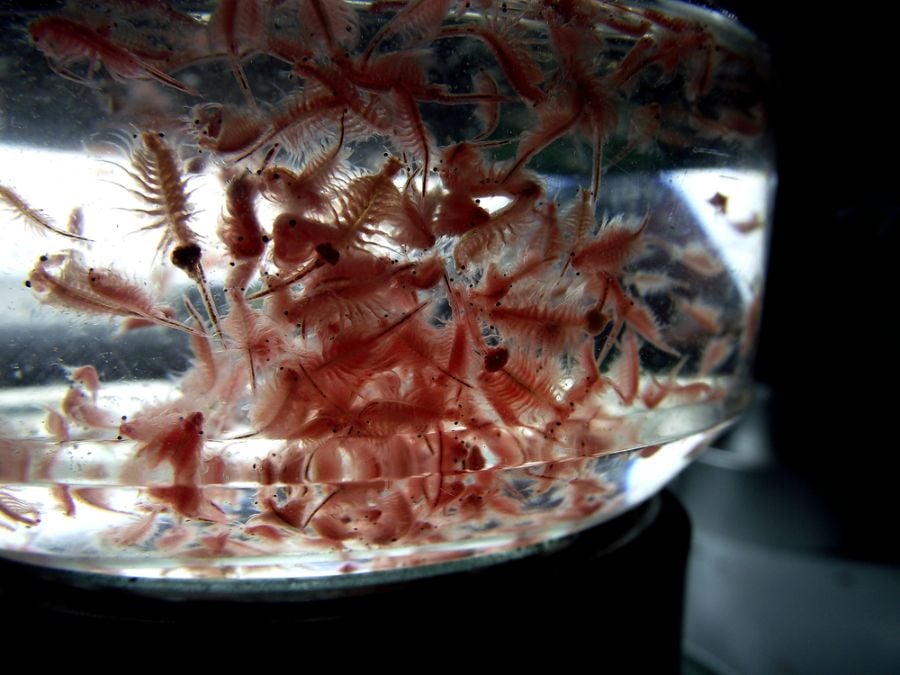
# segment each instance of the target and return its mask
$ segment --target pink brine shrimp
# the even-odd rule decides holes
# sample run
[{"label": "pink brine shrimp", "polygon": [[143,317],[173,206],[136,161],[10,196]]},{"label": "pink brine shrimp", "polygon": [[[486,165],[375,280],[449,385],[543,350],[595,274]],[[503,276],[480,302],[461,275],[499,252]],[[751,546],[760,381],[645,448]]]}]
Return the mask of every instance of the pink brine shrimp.
[{"label": "pink brine shrimp", "polygon": [[[49,334],[84,325],[113,334],[108,352],[68,351],[58,368],[59,396],[42,398],[33,422],[0,419],[0,546],[37,561],[111,571],[130,558],[151,575],[174,568],[201,577],[226,560],[265,576],[278,566],[298,575],[372,569],[506,548],[570,532],[610,518],[663,485],[681,459],[710,439],[746,406],[750,352],[759,306],[764,202],[752,204],[753,229],[727,220],[763,183],[768,160],[757,82],[761,60],[746,33],[700,12],[595,1],[430,2],[222,2],[206,17],[182,14],[162,3],[74,3],[28,24],[28,35],[80,118],[97,117],[85,138],[114,133],[122,155],[102,162],[122,204],[66,204],[67,229],[40,210],[40,192],[0,185],[10,236],[40,235],[46,250],[16,282]],[[150,88],[156,93],[139,119],[131,106],[96,107],[107,91],[120,98]],[[77,563],[58,562],[55,536],[68,528],[83,536]],[[686,179],[705,172],[730,176],[721,193]]]}]

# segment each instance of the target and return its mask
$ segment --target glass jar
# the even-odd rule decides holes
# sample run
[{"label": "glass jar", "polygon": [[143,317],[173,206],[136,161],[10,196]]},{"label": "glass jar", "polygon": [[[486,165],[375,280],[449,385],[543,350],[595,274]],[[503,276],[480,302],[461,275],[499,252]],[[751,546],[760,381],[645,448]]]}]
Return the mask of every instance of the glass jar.
[{"label": "glass jar", "polygon": [[150,577],[314,577],[420,565],[525,548],[608,520],[654,494],[747,407],[774,183],[772,143],[766,131],[766,59],[753,35],[724,15],[673,2],[320,2],[122,3],[71,1],[56,13],[14,13],[3,46],[0,199],[11,244],[0,256],[0,287],[6,310],[0,395],[0,554],[12,559],[63,568]]}]

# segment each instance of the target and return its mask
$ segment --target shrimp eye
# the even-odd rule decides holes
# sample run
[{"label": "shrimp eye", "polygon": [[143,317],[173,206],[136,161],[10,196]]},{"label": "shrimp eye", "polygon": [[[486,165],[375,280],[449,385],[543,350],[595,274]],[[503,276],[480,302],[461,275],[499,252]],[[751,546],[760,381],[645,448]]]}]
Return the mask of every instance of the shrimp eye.
[{"label": "shrimp eye", "polygon": [[507,349],[502,347],[494,349],[488,350],[484,358],[484,368],[489,372],[496,372],[505,366],[509,357],[509,353]]},{"label": "shrimp eye", "polygon": [[333,266],[339,261],[340,254],[330,243],[326,242],[316,246],[316,250],[319,256],[327,263]]},{"label": "shrimp eye", "polygon": [[588,311],[585,316],[585,320],[587,329],[590,334],[595,335],[601,332],[607,323],[607,318],[602,311],[595,308]]},{"label": "shrimp eye", "polygon": [[171,258],[172,263],[179,268],[184,270],[192,268],[200,261],[202,252],[200,248],[197,244],[189,244],[177,247],[172,251]]}]

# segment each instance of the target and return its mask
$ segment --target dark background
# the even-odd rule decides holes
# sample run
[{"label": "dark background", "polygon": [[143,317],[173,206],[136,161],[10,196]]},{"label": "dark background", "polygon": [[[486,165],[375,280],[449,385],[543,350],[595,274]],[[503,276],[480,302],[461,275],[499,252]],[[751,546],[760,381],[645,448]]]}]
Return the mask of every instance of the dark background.
[{"label": "dark background", "polygon": [[897,447],[892,425],[897,416],[898,356],[898,218],[900,211],[896,83],[898,36],[884,5],[787,1],[722,0],[718,5],[733,12],[768,43],[772,59],[771,123],[777,142],[779,182],[756,370],[760,387],[757,405],[729,435],[718,441],[670,485],[690,513],[693,533],[686,588],[683,674],[900,673],[900,539],[897,535]]},{"label": "dark background", "polygon": [[788,2],[721,2],[768,42],[773,60],[772,121],[777,141],[779,182],[756,374],[771,390],[772,448],[787,468],[803,476],[829,511],[837,532],[836,555],[900,563],[900,541],[892,533],[896,508],[896,441],[892,432],[900,374],[896,347],[898,271],[898,150],[897,105],[893,100],[898,39],[887,17],[862,5]]},{"label": "dark background", "polygon": [[[894,468],[898,444],[892,433],[900,374],[897,351],[898,303],[898,195],[898,105],[893,101],[900,38],[881,4],[748,0],[722,0],[714,5],[729,10],[767,41],[772,57],[771,120],[777,143],[779,184],[756,372],[767,392],[771,451],[796,487],[811,495],[831,530],[824,553],[836,558],[900,566],[900,539],[897,535],[897,475]],[[770,519],[762,525],[774,530],[791,517],[792,502],[785,500],[782,511],[770,504]],[[734,503],[746,512],[759,507],[764,483]]]}]

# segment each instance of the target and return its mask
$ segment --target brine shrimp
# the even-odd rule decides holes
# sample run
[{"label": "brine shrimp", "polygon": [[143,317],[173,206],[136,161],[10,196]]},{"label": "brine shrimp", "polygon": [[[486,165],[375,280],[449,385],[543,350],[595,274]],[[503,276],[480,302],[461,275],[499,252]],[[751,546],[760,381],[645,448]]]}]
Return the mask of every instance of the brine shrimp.
[{"label": "brine shrimp", "polygon": [[237,106],[215,103],[206,103],[195,106],[191,111],[189,129],[199,147],[225,157],[236,154],[243,157],[253,153],[261,145],[255,145],[266,128],[260,115]]},{"label": "brine shrimp", "polygon": [[225,208],[221,216],[218,232],[219,237],[235,260],[248,262],[258,260],[265,250],[269,237],[263,231],[256,213],[254,203],[259,191],[256,178],[248,174],[227,175],[225,191]]},{"label": "brine shrimp", "polygon": [[164,132],[145,131],[132,136],[135,141],[130,155],[131,169],[124,169],[135,182],[137,189],[129,191],[152,208],[134,210],[156,219],[141,229],[146,230],[164,228],[163,236],[159,244],[159,251],[166,252],[173,246],[188,245],[196,241],[197,237],[188,223],[194,214],[188,202],[187,178],[183,176],[176,155],[166,142]]},{"label": "brine shrimp", "polygon": [[86,76],[79,76],[69,69],[69,65],[83,59],[89,61],[88,74],[92,74],[98,63],[102,63],[112,78],[116,80],[126,80],[141,77],[148,77],[193,96],[199,96],[198,92],[142,60],[125,48],[116,44],[96,30],[85,24],[60,16],[51,16],[32,23],[29,27],[29,34],[35,45],[47,56],[52,68],[61,75],[76,82],[86,83]]},{"label": "brine shrimp", "polygon": [[329,0],[297,0],[296,13],[305,19],[301,39],[304,46],[312,48],[319,54],[331,56],[338,54],[341,48],[349,50],[355,47],[358,41],[360,32],[358,15],[346,3]]},{"label": "brine shrimp", "polygon": [[0,201],[12,211],[16,217],[22,220],[35,231],[40,233],[51,232],[60,236],[79,241],[90,242],[91,240],[81,235],[76,228],[70,228],[70,232],[61,229],[53,223],[51,219],[40,211],[33,208],[11,188],[0,185]]},{"label": "brine shrimp", "polygon": [[387,23],[380,30],[372,39],[362,57],[366,61],[384,41],[396,36],[402,44],[408,47],[417,45],[431,40],[437,35],[446,16],[454,0],[411,0]]},{"label": "brine shrimp", "polygon": [[480,103],[476,109],[475,114],[482,126],[481,132],[471,139],[471,142],[489,138],[497,128],[500,122],[500,105],[498,100],[500,96],[500,90],[494,78],[486,71],[482,70],[475,74],[473,81],[476,93],[488,94],[491,98]]},{"label": "brine shrimp", "polygon": [[296,173],[284,167],[276,166],[260,169],[259,173],[262,193],[272,200],[284,205],[293,212],[303,213],[310,212],[327,212],[327,206],[332,200],[330,192],[341,183],[344,177],[344,162],[348,153],[344,145],[345,135],[345,116],[341,115],[339,134],[335,142],[316,153],[309,153],[305,159],[302,169]]},{"label": "brine shrimp", "polygon": [[[739,312],[740,280],[725,266],[732,243],[703,232],[685,192],[663,184],[668,169],[700,166],[688,158],[691,147],[733,158],[752,157],[764,117],[741,73],[746,63],[713,42],[713,24],[600,0],[376,0],[223,0],[201,19],[178,14],[157,0],[70,2],[59,15],[32,22],[29,33],[56,73],[93,86],[120,80],[117,119],[133,118],[117,177],[132,198],[129,230],[142,231],[153,260],[138,279],[88,258],[79,212],[58,227],[11,189],[0,185],[0,205],[35,230],[82,243],[40,258],[26,278],[36,300],[85,318],[112,317],[125,329],[156,325],[185,333],[164,336],[192,353],[187,371],[167,383],[173,393],[157,404],[139,390],[135,409],[114,391],[101,391],[99,371],[85,364],[68,372],[72,383],[43,414],[46,430],[38,440],[0,438],[0,473],[7,483],[83,470],[32,461],[31,443],[53,458],[94,452],[90,443],[108,444],[113,453],[84,463],[112,487],[72,489],[73,498],[108,510],[113,503],[142,517],[101,542],[177,559],[300,554],[317,547],[355,562],[360,543],[453,555],[455,542],[613,512],[626,486],[607,470],[617,453],[671,440],[643,438],[659,406],[711,401],[738,388],[758,316],[758,297]],[[38,516],[0,484],[0,530],[37,524]],[[720,231],[753,231],[767,212],[741,225],[721,194],[702,207]],[[228,96],[173,106],[196,82],[228,88]],[[184,309],[169,307],[155,275],[165,273],[185,289]],[[136,88],[163,96],[147,116]],[[137,486],[134,506],[125,506],[114,485]],[[365,551],[373,567],[407,560]],[[202,218],[200,196],[217,198]],[[61,505],[74,518],[75,500]]]},{"label": "brine shrimp", "polygon": [[83,210],[79,207],[75,207],[70,213],[67,223],[67,233],[74,236],[79,237],[83,237],[84,219]]},{"label": "brine shrimp", "polygon": [[[290,148],[302,148],[340,118],[349,102],[338,97],[321,91],[310,94],[312,87],[308,87],[299,93],[290,94],[277,104],[268,116],[261,120],[238,110],[222,107],[222,112],[231,114],[221,118],[221,129],[217,146],[229,147],[223,141],[228,138],[236,146],[238,138],[241,142],[241,148],[235,149],[237,161],[245,159],[267,146],[278,144]],[[365,114],[360,102],[353,100],[360,106],[353,111]],[[211,139],[213,133],[209,131]]]},{"label": "brine shrimp", "polygon": [[[41,521],[41,515],[39,509],[35,506],[17,497],[12,493],[4,490],[0,490],[0,514],[12,521],[29,526],[38,525]],[[0,525],[5,525],[1,520]]]},{"label": "brine shrimp", "polygon": [[137,284],[113,269],[87,267],[80,254],[74,251],[65,253],[41,257],[32,270],[26,283],[37,295],[41,302],[84,313],[123,317],[127,320],[134,319],[191,333],[195,331],[175,320],[172,309],[160,303]]},{"label": "brine shrimp", "polygon": [[540,67],[520,42],[508,34],[488,26],[475,25],[471,26],[444,26],[437,37],[472,37],[480,39],[493,53],[508,83],[517,94],[531,104],[536,106],[548,97],[540,86],[544,79],[544,74]]},{"label": "brine shrimp", "polygon": [[243,58],[263,48],[265,44],[265,29],[267,6],[258,0],[221,0],[209,20],[210,42],[213,46],[224,50],[235,78],[252,111],[257,111],[257,104],[241,63]]},{"label": "brine shrimp", "polygon": [[217,335],[223,340],[216,307],[209,289],[201,262],[202,252],[196,233],[188,225],[193,213],[188,201],[187,180],[183,175],[178,158],[166,141],[163,132],[145,131],[139,134],[131,154],[131,170],[125,169],[138,187],[132,191],[152,208],[136,210],[157,219],[142,230],[164,228],[164,233],[159,245],[159,250],[170,255],[171,262],[185,273],[197,286],[209,318]]}]

